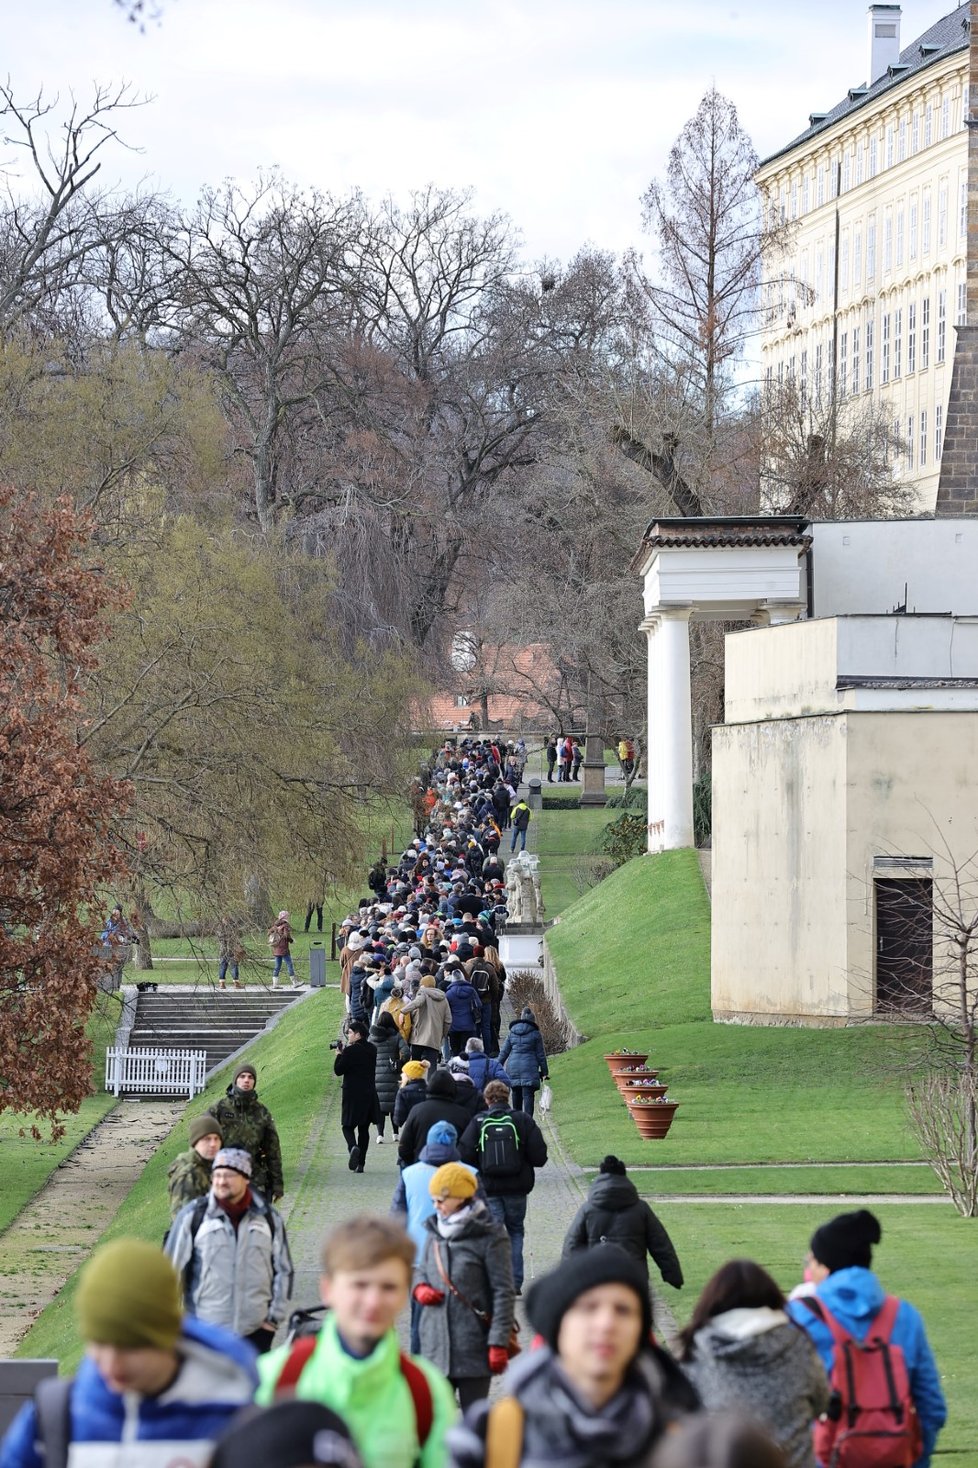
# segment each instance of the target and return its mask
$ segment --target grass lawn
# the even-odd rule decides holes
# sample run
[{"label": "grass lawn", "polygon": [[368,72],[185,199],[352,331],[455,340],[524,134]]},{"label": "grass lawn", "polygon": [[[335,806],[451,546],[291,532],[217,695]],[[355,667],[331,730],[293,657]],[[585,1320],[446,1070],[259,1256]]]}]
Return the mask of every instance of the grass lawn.
[{"label": "grass lawn", "polygon": [[[308,998],[284,1015],[272,1032],[255,1041],[247,1055],[259,1068],[261,1098],[273,1113],[282,1143],[283,1165],[287,1189],[295,1177],[297,1164],[333,1079],[329,1043],[338,1029],[343,1004],[339,993],[325,990]],[[201,1114],[223,1094],[231,1075],[227,1068],[198,1096],[137,1179],[129,1195],[99,1242],[122,1236],[135,1236],[159,1243],[170,1222],[165,1174],[174,1157],[187,1147],[186,1118]],[[75,1330],[72,1306],[77,1274],[40,1316],[17,1350],[17,1356],[58,1358],[64,1371],[74,1369],[82,1351]]]},{"label": "grass lawn", "polygon": [[[874,1266],[886,1288],[909,1299],[923,1314],[949,1403],[949,1423],[939,1440],[936,1462],[949,1450],[960,1465],[978,1463],[978,1399],[973,1388],[974,1318],[972,1290],[968,1283],[978,1275],[978,1231],[972,1221],[961,1218],[950,1208],[881,1204],[873,1207],[881,1221],[883,1238],[875,1253]],[[655,1210],[668,1230],[679,1255],[687,1282],[679,1294],[656,1280],[656,1290],[682,1324],[688,1319],[702,1286],[720,1264],[733,1257],[749,1257],[761,1262],[787,1291],[800,1280],[803,1258],[812,1232],[828,1216],[824,1205],[740,1205],[726,1203],[663,1205]]]},{"label": "grass lawn", "polygon": [[640,1192],[652,1204],[657,1195],[679,1194],[730,1195],[835,1195],[856,1200],[872,1194],[912,1194],[933,1195],[941,1193],[939,1182],[930,1166],[870,1164],[842,1167],[829,1164],[824,1166],[691,1168],[673,1166],[633,1172],[633,1179]]},{"label": "grass lawn", "polygon": [[45,1122],[38,1124],[43,1140],[35,1140],[29,1133],[32,1117],[7,1111],[0,1116],[0,1177],[4,1178],[0,1192],[0,1230],[5,1229],[51,1174],[116,1103],[115,1097],[103,1091],[105,1048],[113,1042],[118,1021],[118,1003],[110,996],[101,995],[88,1025],[93,1057],[93,1085],[99,1089],[84,1101],[76,1114],[61,1117],[66,1133],[55,1143],[43,1139],[50,1130]]},{"label": "grass lawn", "polygon": [[[898,1031],[875,1025],[831,1030],[716,1025],[709,1009],[709,908],[695,852],[683,851],[632,860],[576,903],[547,935],[566,1005],[589,1043],[555,1060],[555,1105],[563,1139],[577,1161],[591,1166],[610,1149],[631,1163],[844,1161],[883,1162],[917,1158],[920,1154],[906,1126],[901,1089],[892,1070]],[[601,1058],[604,1052],[623,1047],[647,1049],[681,1107],[668,1137],[659,1143],[640,1140]]]},{"label": "grass lawn", "polygon": [[541,886],[548,920],[562,913],[582,896],[582,889],[577,876],[578,869],[584,867],[587,854],[600,854],[600,842],[606,826],[619,812],[598,807],[588,807],[576,810],[562,809],[548,810],[534,813],[536,825],[536,850],[540,857]]}]

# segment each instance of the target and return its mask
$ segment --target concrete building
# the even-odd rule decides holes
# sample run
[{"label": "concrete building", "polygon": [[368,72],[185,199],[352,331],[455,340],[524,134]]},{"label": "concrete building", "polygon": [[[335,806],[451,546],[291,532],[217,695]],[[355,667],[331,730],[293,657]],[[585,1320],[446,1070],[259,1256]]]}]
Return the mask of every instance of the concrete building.
[{"label": "concrete building", "polygon": [[926,1010],[947,953],[932,916],[934,890],[949,874],[949,852],[966,861],[978,846],[978,518],[810,523],[795,517],[653,521],[632,564],[643,573],[649,657],[649,851],[692,844],[688,630],[690,620],[715,617],[749,624],[726,637],[725,718],[713,732],[712,1004],[717,1019],[761,1023],[840,1024],[897,1009]]},{"label": "concrete building", "polygon": [[[788,254],[765,262],[763,372],[766,383],[793,381],[802,400],[818,407],[878,400],[903,447],[898,468],[901,479],[914,483],[922,512],[935,511],[947,434],[953,360],[959,331],[968,321],[969,196],[978,191],[969,185],[969,108],[978,103],[971,19],[978,6],[961,5],[935,22],[922,36],[900,49],[901,6],[875,3],[869,7],[869,46],[864,79],[830,110],[811,112],[806,129],[762,164],[756,176],[771,215],[790,225]],[[946,513],[960,513],[966,508],[961,494],[952,494]],[[971,310],[978,325],[978,298]],[[974,225],[972,254],[978,252]]]}]

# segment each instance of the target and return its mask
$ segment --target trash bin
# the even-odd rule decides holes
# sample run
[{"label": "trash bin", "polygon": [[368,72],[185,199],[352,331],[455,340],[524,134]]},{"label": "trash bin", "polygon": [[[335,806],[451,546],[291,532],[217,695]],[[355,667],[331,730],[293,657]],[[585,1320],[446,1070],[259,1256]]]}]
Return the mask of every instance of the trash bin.
[{"label": "trash bin", "polygon": [[321,988],[325,986],[326,962],[325,950],[322,941],[314,941],[310,946],[309,958],[310,968],[310,987],[315,988]]},{"label": "trash bin", "polygon": [[528,782],[528,799],[527,803],[532,810],[538,810],[542,809],[542,790],[541,779],[538,777],[531,777]]}]

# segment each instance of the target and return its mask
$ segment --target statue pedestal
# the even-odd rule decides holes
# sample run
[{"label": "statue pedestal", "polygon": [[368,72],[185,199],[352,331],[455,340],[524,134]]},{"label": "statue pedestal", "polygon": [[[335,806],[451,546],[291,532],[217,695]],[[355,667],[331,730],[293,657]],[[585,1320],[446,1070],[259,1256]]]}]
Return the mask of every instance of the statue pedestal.
[{"label": "statue pedestal", "polygon": [[583,787],[580,799],[580,806],[605,806],[607,802],[605,786],[606,768],[605,770],[603,739],[598,734],[587,734],[585,741],[585,759],[583,765]]}]

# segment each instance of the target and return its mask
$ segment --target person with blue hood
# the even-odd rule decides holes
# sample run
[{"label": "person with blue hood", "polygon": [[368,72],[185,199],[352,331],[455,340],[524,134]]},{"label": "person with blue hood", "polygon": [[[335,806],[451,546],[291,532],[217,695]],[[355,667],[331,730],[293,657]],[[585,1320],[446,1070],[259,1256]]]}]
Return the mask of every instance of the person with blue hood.
[{"label": "person with blue hood", "polygon": [[141,1239],[119,1238],[97,1250],[83,1268],[74,1302],[79,1331],[87,1351],[75,1377],[44,1380],[13,1422],[0,1447],[2,1468],[65,1468],[66,1462],[125,1463],[133,1468],[153,1468],[164,1462],[180,1463],[185,1468],[203,1468],[211,1459],[214,1442],[252,1398],[258,1383],[254,1349],[230,1331],[184,1315],[181,1284],[176,1270],[159,1248]]},{"label": "person with blue hood", "polygon": [[[451,1122],[437,1121],[429,1128],[425,1143],[416,1162],[403,1168],[391,1203],[391,1214],[406,1217],[406,1229],[416,1247],[415,1270],[420,1265],[428,1235],[424,1222],[435,1213],[435,1206],[429,1190],[430,1179],[443,1163],[460,1161],[457,1145],[458,1130]],[[421,1306],[411,1297],[411,1354],[420,1354],[420,1322]],[[477,1178],[477,1170],[468,1164],[462,1164]]]},{"label": "person with blue hood", "polygon": [[[837,1216],[816,1230],[811,1239],[807,1276],[816,1286],[814,1293],[789,1300],[787,1310],[792,1319],[808,1333],[831,1377],[834,1361],[834,1338],[823,1312],[828,1312],[842,1328],[859,1342],[865,1341],[889,1297],[871,1268],[873,1247],[883,1237],[880,1222],[870,1210],[861,1209]],[[902,1350],[909,1379],[910,1391],[922,1432],[923,1449],[913,1468],[927,1468],[939,1432],[946,1420],[947,1408],[935,1362],[920,1313],[907,1301],[899,1300],[889,1341]]]}]

